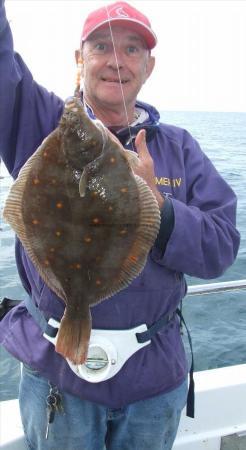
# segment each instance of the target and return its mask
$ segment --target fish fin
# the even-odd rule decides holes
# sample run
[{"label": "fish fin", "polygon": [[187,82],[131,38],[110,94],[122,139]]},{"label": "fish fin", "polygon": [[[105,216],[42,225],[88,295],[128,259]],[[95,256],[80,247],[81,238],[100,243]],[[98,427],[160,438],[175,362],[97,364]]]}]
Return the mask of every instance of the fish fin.
[{"label": "fish fin", "polygon": [[85,197],[86,192],[87,180],[87,174],[86,169],[84,169],[80,178],[79,185],[79,189],[80,197]]},{"label": "fish fin", "polygon": [[59,329],[55,348],[57,352],[61,354],[65,358],[67,358],[75,364],[83,364],[87,357],[88,348],[91,330],[91,317],[89,308],[87,314],[79,315],[79,312],[75,317],[70,315],[66,307]]},{"label": "fish fin", "polygon": [[136,234],[137,238],[133,244],[131,249],[121,268],[119,279],[120,283],[117,283],[117,289],[120,290],[129,285],[141,272],[145,266],[148,254],[155,241],[159,231],[160,223],[160,210],[155,196],[144,180],[140,176],[135,175],[136,180],[138,187],[140,202],[140,217],[139,226]]},{"label": "fish fin", "polygon": [[133,170],[139,166],[139,158],[137,154],[133,151],[132,150],[128,150],[124,149],[124,155],[127,159],[132,170]]},{"label": "fish fin", "polygon": [[44,268],[40,263],[32,247],[32,243],[30,241],[30,237],[24,222],[22,211],[23,205],[23,198],[26,187],[26,184],[35,164],[39,165],[39,160],[42,161],[44,152],[47,146],[60,146],[60,141],[57,130],[54,130],[42,143],[31,157],[29,158],[21,169],[17,178],[12,185],[4,206],[3,215],[4,220],[9,224],[17,235],[23,245],[28,256],[44,281],[58,296],[65,300],[66,298],[65,294],[59,282],[49,268]]},{"label": "fish fin", "polygon": [[139,192],[140,208],[140,219],[138,229],[136,233],[137,238],[120,268],[118,275],[115,281],[112,281],[111,285],[98,300],[98,302],[114,295],[121,290],[127,287],[141,272],[145,266],[148,254],[152,246],[153,246],[159,230],[160,224],[160,210],[156,198],[144,180],[135,174],[135,176]]}]

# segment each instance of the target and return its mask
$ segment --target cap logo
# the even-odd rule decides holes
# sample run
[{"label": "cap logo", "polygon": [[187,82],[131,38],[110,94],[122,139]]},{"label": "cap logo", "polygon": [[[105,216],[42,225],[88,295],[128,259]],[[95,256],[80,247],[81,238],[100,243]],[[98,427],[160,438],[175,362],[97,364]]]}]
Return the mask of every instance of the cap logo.
[{"label": "cap logo", "polygon": [[114,18],[115,16],[122,17],[129,17],[129,15],[124,11],[123,7],[118,7],[111,9],[109,12],[110,17]]}]

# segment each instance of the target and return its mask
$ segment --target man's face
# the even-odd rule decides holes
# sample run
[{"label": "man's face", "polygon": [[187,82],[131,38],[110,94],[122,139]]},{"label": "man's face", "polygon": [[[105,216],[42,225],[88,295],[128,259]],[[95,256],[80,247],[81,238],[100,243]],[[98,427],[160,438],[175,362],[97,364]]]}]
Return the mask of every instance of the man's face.
[{"label": "man's face", "polygon": [[84,95],[89,103],[98,107],[123,108],[123,96],[127,107],[134,105],[138,93],[144,83],[151,73],[154,66],[154,60],[141,37],[136,33],[128,29],[121,26],[113,25],[112,28],[113,39],[109,28],[101,29],[93,33],[88,40],[84,43],[82,51],[83,66],[82,70]]}]

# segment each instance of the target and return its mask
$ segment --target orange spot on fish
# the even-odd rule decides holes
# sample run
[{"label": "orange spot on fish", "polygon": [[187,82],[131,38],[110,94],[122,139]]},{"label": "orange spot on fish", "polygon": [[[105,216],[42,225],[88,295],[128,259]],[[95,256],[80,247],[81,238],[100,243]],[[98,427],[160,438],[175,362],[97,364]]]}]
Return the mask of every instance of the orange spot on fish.
[{"label": "orange spot on fish", "polygon": [[95,198],[96,197],[98,196],[98,192],[94,191],[91,192],[91,197]]},{"label": "orange spot on fish", "polygon": [[128,192],[128,188],[124,187],[125,188],[121,188],[120,191],[120,192],[124,193]]},{"label": "orange spot on fish", "polygon": [[45,265],[48,266],[50,265],[50,263],[48,259],[47,258],[44,262]]},{"label": "orange spot on fish", "polygon": [[100,222],[99,218],[95,217],[95,219],[94,217],[92,221],[94,224],[98,224]]},{"label": "orange spot on fish", "polygon": [[48,155],[47,151],[44,151],[43,156],[45,159]]},{"label": "orange spot on fish", "polygon": [[84,239],[84,240],[86,243],[90,243],[92,240],[92,238],[88,236],[87,235]]},{"label": "orange spot on fish", "polygon": [[112,158],[111,156],[110,161],[112,164],[115,163],[116,160],[113,156]]},{"label": "orange spot on fish", "polygon": [[40,181],[37,177],[33,179],[33,184],[35,185],[40,184]]},{"label": "orange spot on fish", "polygon": [[58,230],[55,232],[56,236],[60,237],[62,233],[60,232],[62,231]]},{"label": "orange spot on fish", "polygon": [[69,267],[69,269],[76,270],[77,269],[81,269],[82,266],[80,265],[82,264],[76,263],[72,264],[70,264]]},{"label": "orange spot on fish", "polygon": [[136,263],[138,258],[134,255],[132,255],[129,257],[132,262]]},{"label": "orange spot on fish", "polygon": [[58,209],[62,209],[63,207],[63,203],[62,202],[58,202],[57,201],[56,206]]},{"label": "orange spot on fish", "polygon": [[123,235],[127,234],[127,230],[125,229],[124,229],[120,231],[120,234]]},{"label": "orange spot on fish", "polygon": [[101,280],[99,279],[96,280],[96,285],[99,285],[97,286],[101,285]]},{"label": "orange spot on fish", "polygon": [[40,223],[39,220],[35,219],[33,219],[32,222],[33,225],[38,225]]}]

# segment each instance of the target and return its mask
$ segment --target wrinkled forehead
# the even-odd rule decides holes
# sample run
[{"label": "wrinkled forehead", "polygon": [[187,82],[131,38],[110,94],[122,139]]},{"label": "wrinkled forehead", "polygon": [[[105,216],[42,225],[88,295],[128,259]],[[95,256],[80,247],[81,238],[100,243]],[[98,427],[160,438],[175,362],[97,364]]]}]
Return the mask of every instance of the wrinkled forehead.
[{"label": "wrinkled forehead", "polygon": [[119,42],[125,42],[131,44],[139,45],[147,49],[147,46],[143,37],[138,33],[133,30],[129,27],[125,27],[118,25],[113,24],[110,26],[106,24],[90,34],[85,42],[93,42],[103,40],[108,41],[112,41],[114,38],[115,43]]}]

